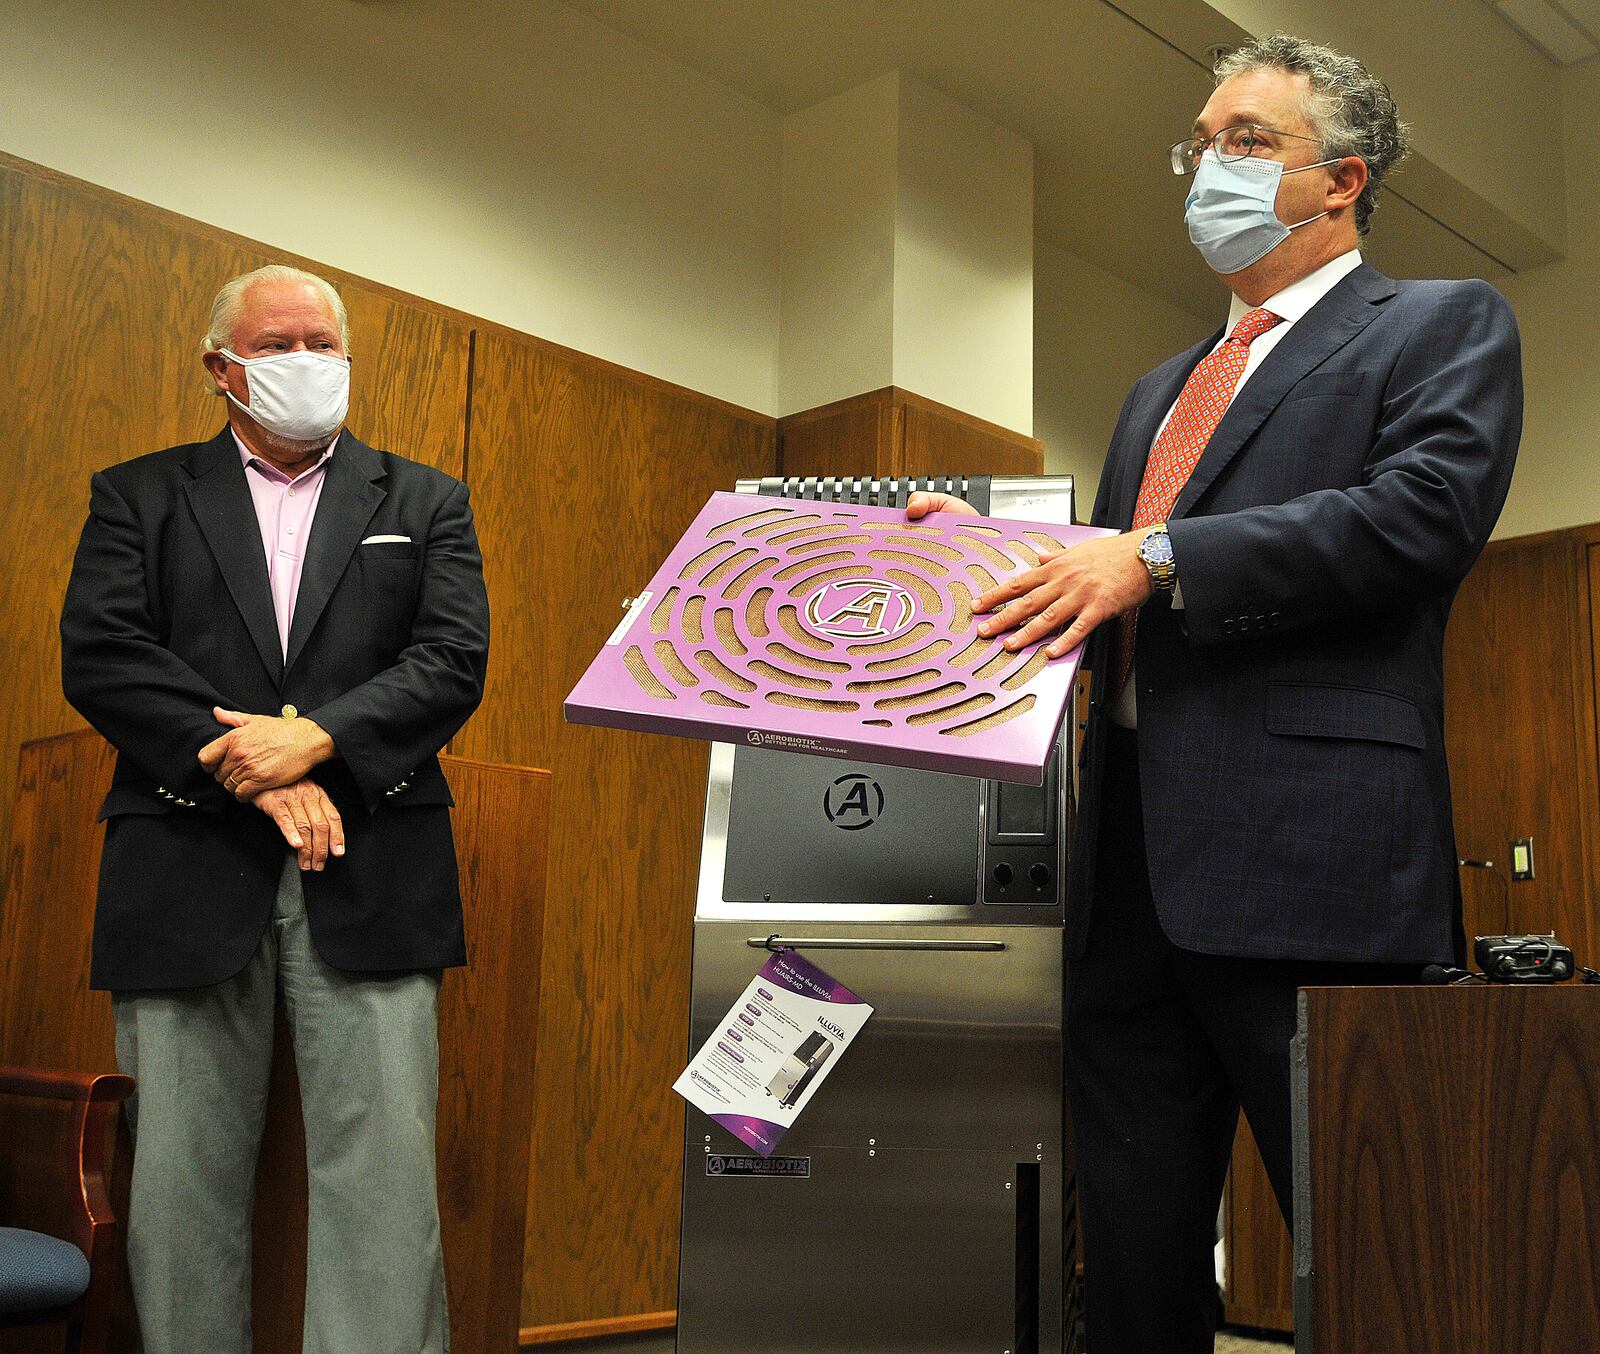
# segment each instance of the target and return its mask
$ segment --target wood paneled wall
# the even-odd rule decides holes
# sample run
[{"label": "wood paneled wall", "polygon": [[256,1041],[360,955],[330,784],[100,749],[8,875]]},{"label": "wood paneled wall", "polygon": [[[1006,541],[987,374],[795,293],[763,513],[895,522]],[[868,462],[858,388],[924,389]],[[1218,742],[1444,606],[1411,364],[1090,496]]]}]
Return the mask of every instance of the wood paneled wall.
[{"label": "wood paneled wall", "polygon": [[[534,1068],[531,1058],[506,1057],[505,1050],[532,1046],[538,1024],[539,942],[550,792],[549,772],[450,757],[443,764],[458,806],[455,817],[465,917],[477,958],[471,968],[447,973],[441,992],[438,1175],[452,1333],[460,1349],[509,1351],[518,1337],[521,1284],[520,1248],[524,1231]],[[108,994],[88,990],[91,918],[101,844],[92,819],[112,779],[113,753],[103,739],[87,730],[28,743],[21,751],[9,882],[0,916],[0,1064],[104,1070],[114,1066],[112,1011]],[[258,1179],[255,1221],[254,1338],[260,1354],[290,1354],[299,1349],[305,1278],[306,1176],[292,1044],[280,1013]],[[112,1346],[116,1354],[132,1354],[137,1344],[131,1297],[125,1290],[116,1305]],[[60,1331],[40,1342],[0,1332],[2,1350],[60,1349]],[[119,1220],[127,1219],[126,1134],[113,1188]]]},{"label": "wood paneled wall", "polygon": [[[259,245],[0,154],[0,332],[8,357],[0,366],[0,450],[9,490],[0,500],[0,641],[5,647],[6,698],[0,702],[0,840],[7,840],[20,742],[82,727],[61,694],[57,624],[71,560],[87,510],[89,474],[135,455],[214,435],[225,421],[222,403],[204,384],[198,358],[212,296],[226,278],[271,261],[300,262]],[[370,444],[397,449],[458,476],[462,473],[470,330],[460,319],[333,270],[318,269],[339,285],[352,321],[356,361],[350,422]]]},{"label": "wood paneled wall", "polygon": [[[299,262],[338,283],[351,314],[355,363],[350,426],[365,440],[430,463],[468,481],[486,559],[494,635],[486,702],[449,750],[482,760],[546,766],[554,770],[541,1012],[521,1314],[524,1343],[663,1324],[675,1302],[682,1104],[669,1090],[686,1054],[689,947],[706,756],[700,743],[564,725],[559,703],[620,614],[620,602],[642,585],[711,491],[778,470],[781,434],[785,474],[1039,473],[1041,444],[910,393],[890,387],[778,422],[0,154],[0,325],[10,358],[0,369],[0,453],[13,490],[0,504],[0,632],[7,647],[7,699],[0,703],[0,835],[8,831],[19,743],[82,726],[60,695],[57,617],[94,470],[154,449],[212,436],[226,415],[203,385],[197,352],[212,294],[223,279],[267,261]],[[533,1060],[534,1048],[509,1040],[498,1055]]]},{"label": "wood paneled wall", "polygon": [[[1492,543],[1466,580],[1454,608],[1446,648],[1447,734],[1459,852],[1466,857],[1494,861],[1494,871],[1463,871],[1464,883],[1472,888],[1467,935],[1554,931],[1576,951],[1579,962],[1600,966],[1600,889],[1596,889],[1600,847],[1600,772],[1597,768],[1593,561],[1600,529],[1581,529]],[[1510,880],[1509,841],[1522,835],[1534,838],[1535,878],[1524,882]]]},{"label": "wood paneled wall", "polygon": [[887,387],[778,419],[779,471],[786,476],[919,476],[955,474],[1042,474],[1044,446],[1038,441],[896,387]]},{"label": "wood paneled wall", "polygon": [[[564,730],[558,703],[611,624],[620,598],[643,581],[712,489],[777,468],[773,421],[2,155],[0,159],[0,323],[11,357],[0,369],[0,452],[13,489],[0,504],[0,631],[6,645],[7,699],[0,703],[0,834],[8,831],[20,742],[82,727],[60,694],[57,617],[94,470],[138,454],[214,434],[226,415],[203,383],[197,353],[211,298],[221,280],[267,261],[299,262],[338,283],[351,315],[355,364],[350,424],[366,441],[418,458],[469,481],[489,567],[495,660],[484,709],[451,748],[487,760],[559,766],[562,787],[548,878],[551,917],[544,936],[550,1042],[539,1065],[538,1120],[532,1135],[528,1282],[520,1304],[524,1327],[670,1310],[675,1291],[679,1109],[668,1088],[684,1056],[688,936],[705,753],[696,744]],[[534,1061],[531,1040],[500,1040],[495,1056]]]},{"label": "wood paneled wall", "polygon": [[[1465,858],[1493,862],[1493,870],[1462,869],[1464,916],[1469,948],[1473,935],[1554,932],[1573,948],[1578,962],[1600,968],[1600,753],[1597,749],[1597,712],[1600,708],[1600,525],[1492,542],[1464,582],[1453,607],[1445,648],[1446,734],[1458,851]],[[1253,1142],[1244,1128],[1235,1147],[1229,1197],[1228,1316],[1242,1324],[1288,1330],[1292,1325],[1292,1251]],[[1535,878],[1510,880],[1509,843],[1525,835],[1534,838]]]},{"label": "wood paneled wall", "polygon": [[548,765],[554,774],[544,985],[524,1292],[524,1325],[535,1328],[674,1308],[683,1102],[669,1089],[686,1058],[689,956],[706,765],[703,743],[564,724],[559,705],[621,616],[621,603],[640,589],[712,491],[773,470],[773,422],[523,337],[497,332],[480,335],[475,371],[471,478],[495,627],[486,703],[455,744],[467,754]]}]

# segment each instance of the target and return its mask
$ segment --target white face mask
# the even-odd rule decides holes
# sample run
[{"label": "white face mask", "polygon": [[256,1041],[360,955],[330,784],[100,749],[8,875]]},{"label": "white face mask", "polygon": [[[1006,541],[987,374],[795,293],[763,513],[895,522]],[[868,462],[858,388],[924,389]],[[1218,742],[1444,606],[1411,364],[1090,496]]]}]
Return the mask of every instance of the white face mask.
[{"label": "white face mask", "polygon": [[292,441],[309,442],[330,437],[341,427],[348,409],[350,366],[348,358],[304,349],[243,360],[225,347],[220,350],[228,360],[248,369],[249,405],[240,402],[229,392],[227,398],[269,431]]}]

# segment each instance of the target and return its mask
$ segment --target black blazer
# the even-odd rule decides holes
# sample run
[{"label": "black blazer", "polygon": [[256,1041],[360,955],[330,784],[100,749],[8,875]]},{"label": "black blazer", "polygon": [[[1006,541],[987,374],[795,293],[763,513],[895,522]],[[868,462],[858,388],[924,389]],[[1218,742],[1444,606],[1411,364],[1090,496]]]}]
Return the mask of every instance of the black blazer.
[{"label": "black blazer", "polygon": [[[285,663],[277,631],[257,522],[236,443],[226,428],[209,442],[180,446],[125,462],[92,476],[90,510],[73,566],[60,625],[66,697],[119,751],[114,780],[100,813],[107,826],[93,941],[92,987],[122,990],[195,987],[220,982],[241,970],[264,935],[287,847],[275,825],[256,807],[236,803],[196,762],[197,751],[223,731],[211,715],[213,705],[273,715],[290,702],[333,736],[339,757],[311,772],[339,807],[346,831],[347,855],[303,876],[311,932],[321,957],[341,969],[370,972],[437,968],[465,963],[464,936],[448,807],[452,800],[435,755],[480,703],[487,657],[488,609],[466,487],[447,475],[340,435],[328,467],[307,549]],[[406,536],[407,542],[361,544],[373,535]]]},{"label": "black blazer", "polygon": [[[1459,944],[1460,900],[1443,732],[1442,638],[1455,590],[1485,544],[1508,490],[1521,429],[1523,399],[1518,329],[1504,297],[1481,281],[1395,282],[1365,264],[1340,281],[1273,349],[1230,406],[1179,497],[1169,524],[1184,608],[1157,599],[1140,612],[1136,656],[1139,759],[1151,889],[1167,937],[1186,949],[1237,956],[1397,963],[1451,961]],[[1221,331],[1145,375],[1130,392],[1114,434],[1092,521],[1127,529],[1156,427]],[[1069,945],[1080,954],[1093,897],[1099,782],[1106,750],[1110,627],[1101,627],[1084,755],[1085,803],[1075,839]]]}]

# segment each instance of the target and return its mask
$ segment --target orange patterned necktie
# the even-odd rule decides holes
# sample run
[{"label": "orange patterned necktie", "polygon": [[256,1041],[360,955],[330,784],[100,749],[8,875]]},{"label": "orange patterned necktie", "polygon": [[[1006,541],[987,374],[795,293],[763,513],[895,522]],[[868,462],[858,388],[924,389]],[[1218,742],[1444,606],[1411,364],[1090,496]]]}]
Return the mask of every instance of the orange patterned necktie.
[{"label": "orange patterned necktie", "polygon": [[[1247,364],[1250,343],[1280,322],[1281,317],[1259,307],[1246,313],[1219,347],[1200,362],[1190,374],[1168,420],[1151,449],[1136,504],[1131,527],[1136,530],[1165,521],[1227,409]],[[1134,611],[1118,617],[1117,646],[1118,662],[1112,700],[1120,696],[1133,668],[1138,612]]]}]

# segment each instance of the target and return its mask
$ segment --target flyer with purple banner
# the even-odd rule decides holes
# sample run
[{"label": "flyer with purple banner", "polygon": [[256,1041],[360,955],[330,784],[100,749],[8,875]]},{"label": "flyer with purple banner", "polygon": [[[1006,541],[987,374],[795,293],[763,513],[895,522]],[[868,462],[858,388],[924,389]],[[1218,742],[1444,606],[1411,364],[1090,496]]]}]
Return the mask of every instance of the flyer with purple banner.
[{"label": "flyer with purple banner", "polygon": [[870,1017],[874,1009],[853,992],[790,949],[772,955],[677,1080],[673,1089],[762,1156],[770,1155]]}]

